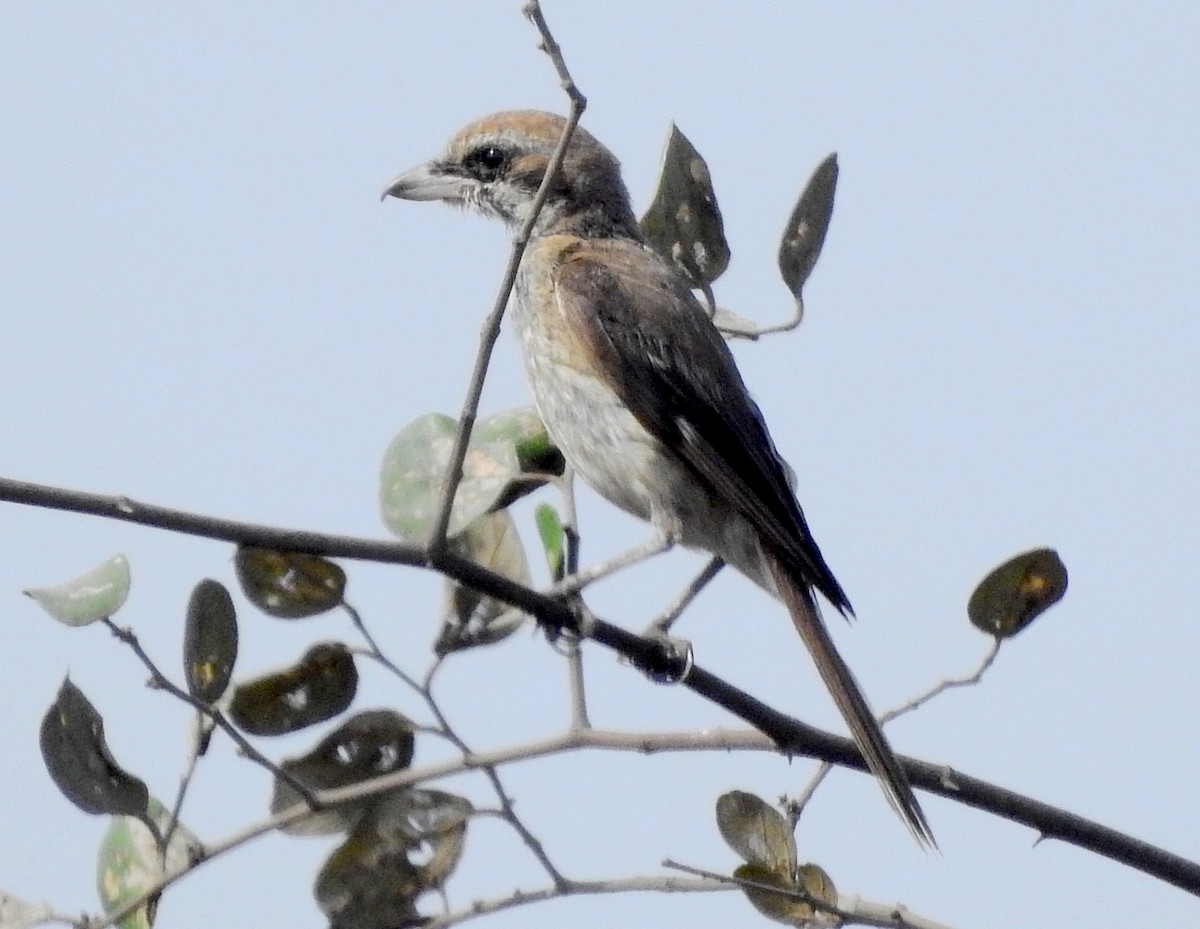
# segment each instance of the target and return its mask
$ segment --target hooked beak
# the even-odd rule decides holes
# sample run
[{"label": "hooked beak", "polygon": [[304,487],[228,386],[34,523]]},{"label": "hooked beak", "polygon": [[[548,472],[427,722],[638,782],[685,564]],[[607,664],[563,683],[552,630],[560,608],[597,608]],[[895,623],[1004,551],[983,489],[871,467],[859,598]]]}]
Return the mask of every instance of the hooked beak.
[{"label": "hooked beak", "polygon": [[461,202],[465,200],[467,190],[470,184],[468,179],[447,174],[434,161],[416,167],[398,176],[386,187],[381,196],[381,201],[389,196],[412,201],[426,201],[441,200],[451,202]]}]

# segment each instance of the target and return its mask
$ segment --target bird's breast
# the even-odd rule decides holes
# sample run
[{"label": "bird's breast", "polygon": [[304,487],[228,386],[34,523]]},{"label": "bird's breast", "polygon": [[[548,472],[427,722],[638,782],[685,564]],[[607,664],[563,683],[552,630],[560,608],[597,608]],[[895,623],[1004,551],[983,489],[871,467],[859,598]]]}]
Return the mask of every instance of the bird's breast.
[{"label": "bird's breast", "polygon": [[552,277],[536,264],[525,263],[514,288],[512,311],[529,381],[536,405],[549,433],[575,471],[600,494],[620,508],[643,519],[651,518],[664,464],[662,447],[640,424],[597,368],[584,336],[570,323],[554,293]]}]

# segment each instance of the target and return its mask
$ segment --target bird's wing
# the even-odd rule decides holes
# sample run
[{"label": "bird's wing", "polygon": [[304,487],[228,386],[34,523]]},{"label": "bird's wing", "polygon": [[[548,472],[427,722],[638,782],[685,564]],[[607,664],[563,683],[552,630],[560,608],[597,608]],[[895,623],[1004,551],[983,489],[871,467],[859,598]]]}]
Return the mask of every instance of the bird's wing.
[{"label": "bird's wing", "polygon": [[801,579],[817,588],[838,610],[849,612],[850,603],[816,547],[758,407],[749,395],[729,349],[677,272],[656,255],[636,242],[625,240],[592,240],[563,251],[553,277],[560,304],[570,316],[565,322],[580,331],[611,385],[644,427],[675,455],[719,498],[728,502],[758,530],[770,550]]}]

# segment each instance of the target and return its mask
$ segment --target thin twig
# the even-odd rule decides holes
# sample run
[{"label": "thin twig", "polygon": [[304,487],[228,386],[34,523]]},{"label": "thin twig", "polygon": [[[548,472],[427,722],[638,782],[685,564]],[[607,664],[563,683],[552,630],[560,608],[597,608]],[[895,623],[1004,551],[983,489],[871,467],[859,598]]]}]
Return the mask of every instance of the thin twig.
[{"label": "thin twig", "polygon": [[257,750],[220,711],[198,699],[169,680],[160,670],[141,645],[135,633],[130,629],[117,626],[110,618],[104,618],[103,622],[117,639],[128,646],[151,674],[151,686],[166,692],[200,712],[230,737],[245,757],[268,770],[271,774],[288,784],[302,799],[310,811],[320,809],[321,805],[314,792]]},{"label": "thin twig", "polygon": [[677,893],[716,892],[729,890],[728,885],[704,879],[689,879],[667,876],[636,876],[627,878],[590,881],[573,881],[563,886],[553,885],[539,889],[517,891],[507,897],[485,901],[476,901],[468,907],[433,918],[421,924],[426,929],[444,929],[469,920],[525,905],[572,896],[613,894],[638,892]]},{"label": "thin twig", "polygon": [[209,717],[198,711],[194,717],[195,737],[189,755],[188,764],[182,776],[163,839],[162,858],[165,867],[167,851],[179,824],[183,805],[191,782],[196,772],[199,760],[205,750],[214,725]]},{"label": "thin twig", "polygon": [[674,623],[699,594],[716,576],[726,563],[719,556],[714,556],[707,563],[705,567],[688,585],[676,600],[656,619],[651,624],[648,630],[661,634],[667,634]]},{"label": "thin twig", "polygon": [[804,306],[802,298],[797,296],[795,303],[795,309],[791,318],[783,323],[766,326],[757,329],[754,335],[755,339],[771,334],[788,332],[798,328],[804,318]]},{"label": "thin twig", "polygon": [[[568,466],[557,483],[562,495],[564,513],[562,523],[564,542],[564,574],[569,577],[577,573],[580,560],[581,537],[578,522],[573,469]],[[566,655],[568,662],[569,688],[572,728],[590,728],[586,699],[586,690],[582,659],[581,638],[572,636],[566,644]],[[558,583],[563,578],[554,578],[553,582]]]},{"label": "thin twig", "polygon": [[[479,769],[490,783],[500,805],[500,815],[518,835],[556,886],[566,885],[566,879],[551,860],[542,843],[517,815],[513,804],[499,776],[496,765],[481,765]],[[436,720],[444,738],[456,746],[465,760],[473,755],[467,744],[456,732],[441,709],[431,691],[433,675],[431,669],[423,694],[427,707]],[[440,666],[438,661],[434,667]]]},{"label": "thin twig", "polygon": [[[934,698],[950,689],[977,684],[996,659],[1002,640],[996,637],[981,661],[973,671],[961,677],[945,679],[906,703],[888,711],[878,717],[880,725],[885,725],[896,718],[917,709]],[[805,807],[821,784],[831,771],[834,766],[823,761],[802,793],[787,803],[785,811],[794,829]]]},{"label": "thin twig", "polygon": [[570,102],[570,109],[560,140],[553,153],[527,216],[514,238],[509,258],[494,305],[482,328],[479,349],[458,423],[454,444],[449,459],[437,517],[433,524],[427,544],[429,562],[438,565],[446,553],[447,533],[454,499],[462,477],[462,470],[492,352],[498,337],[503,316],[531,233],[558,173],[575,130],[586,106],[586,100],[571,78],[558,46],[550,32],[537,2],[533,0],[522,10],[541,33],[541,47],[551,59]]}]

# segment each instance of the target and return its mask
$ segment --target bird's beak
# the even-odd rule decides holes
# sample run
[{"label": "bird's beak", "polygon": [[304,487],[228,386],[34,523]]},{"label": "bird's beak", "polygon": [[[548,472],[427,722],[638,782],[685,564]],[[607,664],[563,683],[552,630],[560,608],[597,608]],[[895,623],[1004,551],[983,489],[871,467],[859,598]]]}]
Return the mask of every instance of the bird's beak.
[{"label": "bird's beak", "polygon": [[466,191],[470,183],[468,179],[445,173],[434,162],[420,165],[398,176],[386,187],[381,196],[381,201],[389,196],[412,201],[427,201],[440,200],[452,202],[462,202],[466,196]]}]

